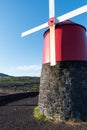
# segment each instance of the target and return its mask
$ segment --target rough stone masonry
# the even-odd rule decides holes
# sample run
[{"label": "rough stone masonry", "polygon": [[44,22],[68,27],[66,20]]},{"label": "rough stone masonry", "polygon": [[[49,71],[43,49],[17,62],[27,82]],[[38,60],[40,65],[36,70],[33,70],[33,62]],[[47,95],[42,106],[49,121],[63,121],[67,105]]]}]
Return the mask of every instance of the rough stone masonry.
[{"label": "rough stone masonry", "polygon": [[47,118],[51,118],[55,120],[64,121],[70,120],[77,121],[87,121],[87,61],[63,61],[61,62],[57,62],[56,66],[50,66],[50,64],[43,64],[42,66],[42,70],[40,82],[39,103],[38,101],[39,111],[40,113],[45,115]]}]

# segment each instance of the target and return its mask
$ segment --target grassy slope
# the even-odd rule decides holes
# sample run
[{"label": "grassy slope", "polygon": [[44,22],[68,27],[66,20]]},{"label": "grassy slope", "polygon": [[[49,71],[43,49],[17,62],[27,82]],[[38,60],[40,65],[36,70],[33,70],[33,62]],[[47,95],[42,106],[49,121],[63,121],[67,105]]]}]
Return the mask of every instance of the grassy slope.
[{"label": "grassy slope", "polygon": [[3,78],[0,78],[0,91],[3,92],[15,92],[22,91],[20,92],[34,91],[38,91],[40,82],[40,78],[38,77],[7,77]]}]

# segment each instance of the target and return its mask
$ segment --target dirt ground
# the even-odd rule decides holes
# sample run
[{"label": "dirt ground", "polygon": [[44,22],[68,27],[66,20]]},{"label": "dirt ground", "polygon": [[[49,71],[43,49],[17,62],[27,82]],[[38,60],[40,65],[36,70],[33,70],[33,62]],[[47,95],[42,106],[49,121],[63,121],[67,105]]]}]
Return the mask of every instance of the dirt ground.
[{"label": "dirt ground", "polygon": [[0,96],[0,130],[87,130],[87,124],[82,124],[76,125],[72,124],[72,125],[61,123],[57,124],[45,122],[43,121],[39,121],[33,117],[33,110],[36,105],[37,107],[38,101],[38,93],[36,93],[32,92],[34,93],[23,94],[7,96]]}]

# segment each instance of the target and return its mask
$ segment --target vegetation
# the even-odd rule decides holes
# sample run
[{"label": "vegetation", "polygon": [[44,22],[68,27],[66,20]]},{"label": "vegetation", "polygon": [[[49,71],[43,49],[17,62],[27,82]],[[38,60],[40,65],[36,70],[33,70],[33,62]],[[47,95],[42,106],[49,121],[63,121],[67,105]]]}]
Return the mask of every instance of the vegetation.
[{"label": "vegetation", "polygon": [[4,91],[7,90],[16,91],[14,92],[18,91],[16,92],[20,91],[22,92],[33,91],[39,91],[40,77],[14,77],[6,75],[1,77],[0,75],[0,90],[3,89]]},{"label": "vegetation", "polygon": [[39,111],[38,107],[35,107],[34,110],[34,117],[39,120],[45,120],[46,119],[45,115],[40,114]]}]

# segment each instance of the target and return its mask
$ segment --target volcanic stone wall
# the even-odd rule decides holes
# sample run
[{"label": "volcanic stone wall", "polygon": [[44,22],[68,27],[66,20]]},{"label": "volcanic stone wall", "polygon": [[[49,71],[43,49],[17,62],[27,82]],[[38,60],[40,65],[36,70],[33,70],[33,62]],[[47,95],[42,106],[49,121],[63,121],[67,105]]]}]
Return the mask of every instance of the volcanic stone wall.
[{"label": "volcanic stone wall", "polygon": [[42,66],[42,70],[40,82],[39,103],[38,101],[39,109],[39,111],[40,113],[45,115],[47,118],[51,118],[55,120],[62,121],[70,120],[77,121],[81,120],[83,121],[87,121],[87,61],[63,61],[61,62],[57,62],[56,66],[50,66],[50,64],[43,64]]}]

